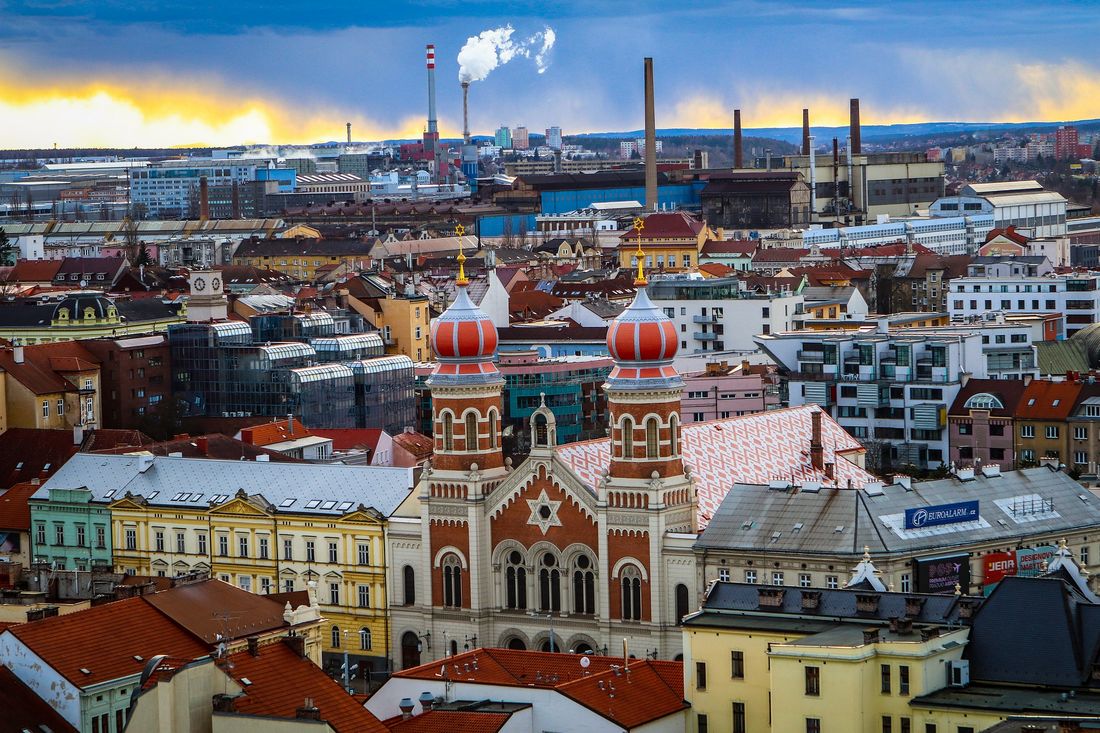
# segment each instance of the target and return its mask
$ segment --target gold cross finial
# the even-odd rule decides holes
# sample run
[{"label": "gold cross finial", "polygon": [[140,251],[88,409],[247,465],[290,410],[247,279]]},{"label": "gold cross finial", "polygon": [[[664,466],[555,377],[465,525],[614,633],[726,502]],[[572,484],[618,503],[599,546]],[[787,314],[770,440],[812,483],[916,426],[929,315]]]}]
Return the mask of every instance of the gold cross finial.
[{"label": "gold cross finial", "polygon": [[458,237],[459,251],[457,258],[456,258],[459,265],[458,275],[456,281],[456,286],[465,286],[469,283],[464,271],[464,263],[466,258],[463,252],[463,238],[465,231],[465,227],[461,224],[457,224],[455,228],[455,235]]},{"label": "gold cross finial", "polygon": [[639,287],[647,285],[647,281],[644,272],[644,253],[641,243],[641,233],[644,228],[644,219],[640,217],[635,217],[633,221],[633,228],[636,232],[637,236],[637,247],[636,252],[637,268],[637,272],[634,284]]}]

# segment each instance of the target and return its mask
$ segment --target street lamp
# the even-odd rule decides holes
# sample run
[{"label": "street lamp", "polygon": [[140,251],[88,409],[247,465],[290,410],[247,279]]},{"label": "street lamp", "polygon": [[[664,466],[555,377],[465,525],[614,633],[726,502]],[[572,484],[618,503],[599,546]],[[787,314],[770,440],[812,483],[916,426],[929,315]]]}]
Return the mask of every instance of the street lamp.
[{"label": "street lamp", "polygon": [[555,646],[553,626],[553,615],[551,611],[544,614],[533,611],[528,611],[527,615],[533,618],[543,618],[548,619],[549,627],[549,637],[550,651],[551,653],[555,652]]}]

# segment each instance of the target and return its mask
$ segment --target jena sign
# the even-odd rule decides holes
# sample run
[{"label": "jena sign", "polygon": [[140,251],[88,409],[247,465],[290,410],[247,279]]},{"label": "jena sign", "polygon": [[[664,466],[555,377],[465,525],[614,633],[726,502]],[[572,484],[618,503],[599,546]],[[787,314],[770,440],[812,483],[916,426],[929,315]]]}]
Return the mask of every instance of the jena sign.
[{"label": "jena sign", "polygon": [[977,521],[979,517],[979,503],[977,500],[910,509],[906,509],[904,515],[904,525],[906,529],[918,529],[940,525]]}]

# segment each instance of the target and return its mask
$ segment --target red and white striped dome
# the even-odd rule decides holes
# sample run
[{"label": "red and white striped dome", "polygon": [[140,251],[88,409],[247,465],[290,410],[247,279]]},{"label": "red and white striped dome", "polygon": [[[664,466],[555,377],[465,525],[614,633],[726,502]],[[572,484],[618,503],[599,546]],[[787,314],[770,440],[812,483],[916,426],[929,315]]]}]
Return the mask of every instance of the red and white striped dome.
[{"label": "red and white striped dome", "polygon": [[466,287],[459,286],[453,303],[431,325],[431,345],[438,363],[432,375],[454,377],[499,375],[493,362],[498,340],[497,330],[489,316],[479,309],[469,297]]},{"label": "red and white striped dome", "polygon": [[611,355],[616,362],[667,362],[674,358],[678,350],[678,340],[674,324],[648,297],[644,288],[639,290],[635,299],[630,306],[611,323],[607,336],[607,344]]}]

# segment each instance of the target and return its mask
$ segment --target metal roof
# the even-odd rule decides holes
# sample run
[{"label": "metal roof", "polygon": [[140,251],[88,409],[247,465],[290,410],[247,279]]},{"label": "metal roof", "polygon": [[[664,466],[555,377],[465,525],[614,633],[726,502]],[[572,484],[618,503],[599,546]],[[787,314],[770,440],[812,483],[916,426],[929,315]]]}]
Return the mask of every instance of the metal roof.
[{"label": "metal roof", "polygon": [[74,455],[31,498],[47,501],[51,489],[89,489],[92,493],[92,501],[105,504],[123,497],[127,492],[146,498],[151,506],[204,508],[226,502],[242,490],[250,496],[258,496],[268,503],[272,512],[341,516],[351,511],[361,503],[386,515],[392,514],[413,488],[411,469],[368,466],[348,466],[336,464],[282,463],[148,456],[89,454]]}]

